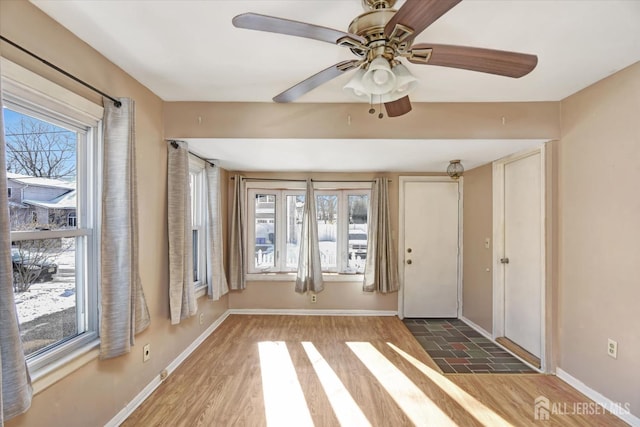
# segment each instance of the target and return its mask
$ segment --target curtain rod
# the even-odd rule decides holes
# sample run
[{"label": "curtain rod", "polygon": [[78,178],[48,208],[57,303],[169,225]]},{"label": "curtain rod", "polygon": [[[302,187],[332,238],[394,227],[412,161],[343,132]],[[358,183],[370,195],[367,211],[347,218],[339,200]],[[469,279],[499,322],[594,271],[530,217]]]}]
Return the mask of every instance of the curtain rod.
[{"label": "curtain rod", "polygon": [[111,100],[117,108],[120,108],[122,104],[119,100],[107,94],[82,80],[57,66],[21,46],[14,42],[1,35],[0,34],[0,39],[8,43],[18,49],[43,63],[53,69],[68,77],[95,92]]},{"label": "curtain rod", "polygon": [[[269,178],[243,178],[247,181],[269,181],[292,182],[306,182],[306,179],[291,179]],[[371,183],[375,180],[369,179],[371,180],[350,180],[330,179],[326,180],[316,179],[311,179],[312,182],[333,182],[356,183]],[[230,179],[234,180],[236,176],[231,176]],[[390,179],[389,182],[393,182]]]},{"label": "curtain rod", "polygon": [[[217,167],[216,166],[211,160],[207,159],[204,158],[192,152],[187,150],[189,154],[209,164],[213,167]],[[170,141],[172,147],[177,149],[179,146],[176,140],[169,140],[169,143]]]}]

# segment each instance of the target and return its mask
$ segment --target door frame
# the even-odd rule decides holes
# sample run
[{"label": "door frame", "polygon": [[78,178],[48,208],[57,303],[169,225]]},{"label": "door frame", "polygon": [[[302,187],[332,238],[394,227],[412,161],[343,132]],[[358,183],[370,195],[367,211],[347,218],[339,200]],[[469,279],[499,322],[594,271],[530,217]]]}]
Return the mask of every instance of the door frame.
[{"label": "door frame", "polygon": [[[414,182],[450,182],[453,180],[448,176],[400,176],[398,190],[399,196],[398,213],[398,241],[397,252],[398,275],[400,284],[398,294],[398,318],[404,319],[404,275],[405,253],[404,248],[405,244],[404,231],[405,224],[404,223],[405,183]],[[457,180],[458,188],[458,246],[457,269],[457,317],[460,318],[462,314],[462,306],[463,302],[462,298],[463,268],[463,246],[463,176]]]},{"label": "door frame", "polygon": [[505,336],[505,274],[504,265],[499,260],[504,257],[505,221],[504,213],[505,207],[505,165],[540,153],[540,216],[541,220],[540,241],[541,254],[540,261],[540,297],[541,304],[540,323],[540,371],[547,372],[547,335],[546,331],[547,311],[546,289],[547,285],[546,262],[546,206],[547,202],[546,187],[546,144],[532,150],[528,150],[494,161],[492,177],[493,185],[493,267],[493,320],[492,337],[494,341],[498,338]]}]

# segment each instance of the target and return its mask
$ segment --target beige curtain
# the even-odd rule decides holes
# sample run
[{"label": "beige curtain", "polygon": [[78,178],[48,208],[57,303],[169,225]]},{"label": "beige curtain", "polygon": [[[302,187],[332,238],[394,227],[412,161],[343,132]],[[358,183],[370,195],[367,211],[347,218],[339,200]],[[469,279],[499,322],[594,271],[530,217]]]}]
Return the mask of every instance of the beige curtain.
[{"label": "beige curtain", "polygon": [[299,259],[296,280],[295,291],[299,293],[304,293],[310,291],[316,293],[321,292],[324,288],[322,274],[317,225],[316,203],[313,185],[311,180],[307,178],[305,200],[303,212]]},{"label": "beige curtain", "polygon": [[363,291],[372,292],[376,291],[382,293],[397,292],[399,287],[397,259],[393,243],[390,223],[388,189],[388,178],[376,178],[373,185],[370,204],[368,243],[363,287]]},{"label": "beige curtain", "polygon": [[146,328],[151,322],[139,275],[138,256],[138,223],[135,145],[135,105],[132,99],[120,98],[121,107],[117,108],[111,100],[104,99],[105,110],[103,123],[104,145],[102,209],[101,265],[100,357],[104,359],[118,356],[128,352],[134,343],[134,336]]},{"label": "beige curtain", "polygon": [[223,234],[221,204],[220,171],[219,167],[208,164],[205,167],[206,177],[207,199],[206,243],[207,247],[207,277],[209,298],[215,300],[228,293],[229,289],[224,268],[223,255],[223,242],[222,240]]},{"label": "beige curtain", "polygon": [[[26,364],[19,329],[12,284],[13,280],[11,254],[10,227],[8,201],[7,197],[0,197],[0,340],[0,380],[1,384],[0,393],[0,425],[4,425],[4,421],[25,412],[31,406],[32,392],[31,381]],[[6,196],[7,192],[6,169],[6,162],[3,115],[0,109],[0,165],[0,194]],[[2,104],[2,91],[0,82],[0,108]]]},{"label": "beige curtain", "polygon": [[197,314],[197,305],[193,280],[191,192],[190,185],[188,149],[186,142],[168,141],[168,225],[169,247],[169,296],[171,324],[178,324],[182,320]]},{"label": "beige curtain", "polygon": [[229,259],[230,270],[229,275],[229,285],[232,290],[242,290],[246,288],[245,275],[245,234],[246,218],[244,198],[244,178],[239,175],[235,175],[233,180],[234,184],[233,193],[233,201],[231,221],[229,252],[230,261]]}]

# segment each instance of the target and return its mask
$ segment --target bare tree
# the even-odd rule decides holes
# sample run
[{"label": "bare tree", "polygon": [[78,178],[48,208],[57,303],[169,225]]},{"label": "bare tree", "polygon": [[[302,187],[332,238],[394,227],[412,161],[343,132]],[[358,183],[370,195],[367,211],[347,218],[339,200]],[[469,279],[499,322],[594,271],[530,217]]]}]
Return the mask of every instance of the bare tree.
[{"label": "bare tree", "polygon": [[367,222],[368,211],[369,195],[350,195],[349,198],[349,218],[350,224],[366,224]]},{"label": "bare tree", "polygon": [[74,250],[75,243],[73,238],[53,238],[49,239],[26,240],[14,242],[12,248],[13,280],[14,292],[25,292],[29,290],[32,284],[39,282],[46,282],[52,280],[54,275],[58,273],[58,266],[55,262],[62,254],[68,251]]},{"label": "bare tree", "polygon": [[326,223],[332,223],[335,221],[337,214],[337,197],[333,195],[321,195],[316,197],[316,201],[317,219],[323,221]]},{"label": "bare tree", "polygon": [[[68,180],[74,179],[76,175],[76,136],[74,132],[32,117],[22,116],[15,124],[7,126],[5,133],[7,171],[32,177]],[[27,292],[33,283],[50,281],[57,272],[56,260],[65,252],[73,249],[74,244],[73,239],[45,238],[44,239],[12,241],[13,284],[15,292]],[[22,212],[15,209],[11,211],[12,231],[34,230],[40,225],[32,218],[31,211]],[[57,228],[64,223],[66,211],[53,209],[49,214],[49,227]]]},{"label": "bare tree", "polygon": [[16,125],[7,127],[5,138],[6,142],[7,171],[37,177],[42,177],[58,179],[66,179],[74,177],[76,173],[75,157],[76,153],[76,137],[75,133],[37,119],[22,117]]}]

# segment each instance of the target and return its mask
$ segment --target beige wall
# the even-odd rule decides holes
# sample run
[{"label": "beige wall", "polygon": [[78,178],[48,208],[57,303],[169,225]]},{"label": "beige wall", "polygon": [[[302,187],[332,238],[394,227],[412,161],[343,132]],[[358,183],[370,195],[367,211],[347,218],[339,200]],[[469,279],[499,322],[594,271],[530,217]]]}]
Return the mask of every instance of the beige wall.
[{"label": "beige wall", "polygon": [[287,104],[265,103],[216,103],[194,102],[167,102],[165,106],[165,133],[168,138],[377,138],[400,139],[425,138],[441,139],[555,139],[559,137],[559,102],[503,103],[414,103],[412,113],[396,118],[387,118],[380,120],[369,114],[366,104],[315,104],[293,103]]},{"label": "beige wall", "polygon": [[[294,290],[295,281],[247,281],[247,288],[243,291],[231,292],[229,298],[229,307],[233,309],[267,309],[350,310],[370,310],[397,311],[398,293],[387,294],[369,293],[362,291],[362,282],[335,282],[329,281],[325,282],[325,289],[317,295],[317,303],[311,303],[309,296],[297,294]],[[397,243],[398,211],[398,174],[352,173],[282,173],[230,172],[230,175],[237,173],[249,178],[253,177],[287,179],[302,179],[308,177],[320,180],[369,180],[378,176],[387,176],[392,180],[389,190],[391,226],[394,239]],[[231,207],[231,191],[229,191],[229,207]]]},{"label": "beige wall", "polygon": [[[463,230],[463,315],[470,320],[490,333],[492,332],[493,307],[492,268],[493,233],[492,228],[492,164],[487,164],[464,173]],[[486,238],[490,239],[489,248],[485,248],[485,242]]]},{"label": "beige wall", "polygon": [[[103,425],[113,417],[126,405],[164,368],[192,343],[227,307],[227,299],[214,303],[201,298],[198,302],[200,311],[205,312],[205,323],[202,327],[194,318],[177,327],[170,326],[168,308],[168,249],[166,225],[166,147],[163,141],[163,101],[26,1],[0,1],[0,26],[3,35],[86,81],[114,96],[132,97],[136,102],[136,127],[139,189],[141,278],[152,318],[150,327],[136,338],[137,344],[129,355],[106,361],[94,360],[35,396],[30,411],[6,423],[6,427],[29,426],[54,426],[79,427]],[[100,97],[2,42],[2,56],[96,102],[101,102]],[[142,344],[151,343],[152,357],[149,362],[142,364]]]},{"label": "beige wall", "polygon": [[[640,62],[573,95],[562,101],[562,136],[559,145],[559,225],[559,367],[586,384],[614,401],[631,403],[633,415],[640,416],[640,321],[638,305],[640,301],[640,200],[638,189],[640,178]],[[618,360],[607,356],[607,337],[618,341]]]}]

